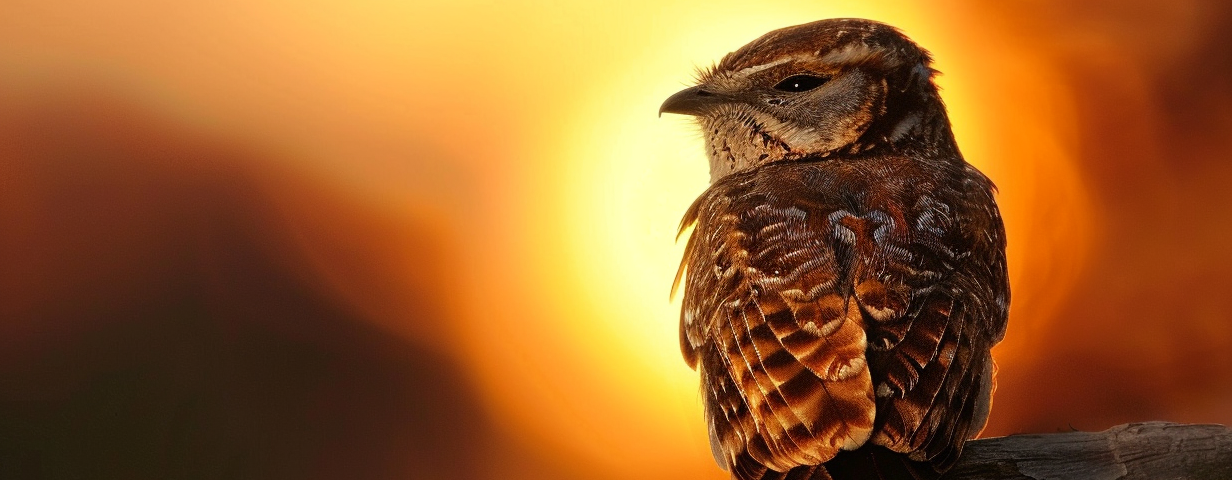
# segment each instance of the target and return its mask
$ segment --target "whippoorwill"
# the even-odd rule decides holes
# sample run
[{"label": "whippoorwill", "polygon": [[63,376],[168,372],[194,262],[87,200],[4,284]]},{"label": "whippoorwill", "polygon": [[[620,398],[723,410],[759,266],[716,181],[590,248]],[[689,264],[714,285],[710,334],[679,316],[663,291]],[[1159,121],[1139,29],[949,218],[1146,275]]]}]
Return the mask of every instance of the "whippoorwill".
[{"label": "whippoorwill", "polygon": [[832,19],[776,30],[725,56],[717,65],[701,73],[697,85],[668,97],[660,112],[695,116],[703,132],[712,184],[686,212],[680,229],[693,228],[676,282],[685,281],[679,338],[686,362],[699,371],[712,449],[717,463],[741,480],[855,478],[935,478],[955,463],[965,442],[981,431],[989,412],[995,372],[989,349],[1004,337],[1010,296],[1006,266],[1004,229],[990,179],[962,159],[934,79],[930,55],[892,26],[860,19]]}]

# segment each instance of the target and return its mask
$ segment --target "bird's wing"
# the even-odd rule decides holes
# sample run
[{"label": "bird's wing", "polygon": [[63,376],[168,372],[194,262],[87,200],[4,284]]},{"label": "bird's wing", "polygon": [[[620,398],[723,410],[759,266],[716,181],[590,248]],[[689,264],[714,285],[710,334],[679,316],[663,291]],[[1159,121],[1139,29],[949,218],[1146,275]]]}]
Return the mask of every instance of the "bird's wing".
[{"label": "bird's wing", "polygon": [[841,449],[853,449],[866,442],[872,431],[875,411],[871,378],[865,358],[866,339],[861,311],[854,299],[841,293],[842,278],[836,255],[822,229],[827,216],[815,206],[783,205],[746,190],[755,183],[749,175],[734,175],[723,180],[696,202],[685,218],[685,225],[697,223],[686,250],[687,280],[681,323],[684,356],[701,371],[712,443],[719,465],[730,468],[740,478],[761,478],[756,469],[786,471],[798,465],[817,465],[831,458]]},{"label": "bird's wing", "polygon": [[[988,350],[1003,337],[1008,313],[1009,290],[1004,251],[1004,228],[992,197],[992,183],[972,169],[965,182],[948,192],[920,195],[904,214],[909,239],[902,246],[907,255],[859,258],[852,267],[855,278],[875,278],[857,284],[854,291],[865,311],[870,346],[868,358],[877,395],[877,427],[872,442],[909,455],[913,460],[928,461],[943,471],[956,460],[964,441],[975,436],[984,425],[989,410],[994,366]],[[939,198],[955,199],[947,204]],[[878,316],[877,309],[889,307]]]},{"label": "bird's wing", "polygon": [[[757,174],[729,176],[715,185],[691,207],[682,225],[696,225],[685,253],[686,285],[681,322],[682,349],[690,365],[700,368],[715,458],[741,479],[775,478],[772,471],[798,473],[868,441],[942,467],[955,460],[963,442],[978,432],[987,416],[992,364],[987,351],[1003,334],[1008,290],[1005,277],[1003,228],[991,197],[991,185],[967,185],[934,195],[921,195],[911,205],[872,210],[825,202],[813,194],[772,193],[757,186]],[[967,198],[962,195],[988,196],[963,202],[982,206],[972,211],[945,204],[935,198]]]}]

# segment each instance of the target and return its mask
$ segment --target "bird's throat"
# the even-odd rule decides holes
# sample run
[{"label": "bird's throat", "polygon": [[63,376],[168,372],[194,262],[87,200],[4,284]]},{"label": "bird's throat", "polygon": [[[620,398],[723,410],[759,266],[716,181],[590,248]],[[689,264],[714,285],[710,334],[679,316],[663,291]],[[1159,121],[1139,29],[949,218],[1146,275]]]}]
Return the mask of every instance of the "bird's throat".
[{"label": "bird's throat", "polygon": [[777,132],[773,131],[773,125],[750,114],[738,112],[734,114],[709,116],[701,119],[700,123],[707,140],[707,155],[709,160],[711,183],[731,174],[752,169],[765,164],[793,157],[793,149]]}]

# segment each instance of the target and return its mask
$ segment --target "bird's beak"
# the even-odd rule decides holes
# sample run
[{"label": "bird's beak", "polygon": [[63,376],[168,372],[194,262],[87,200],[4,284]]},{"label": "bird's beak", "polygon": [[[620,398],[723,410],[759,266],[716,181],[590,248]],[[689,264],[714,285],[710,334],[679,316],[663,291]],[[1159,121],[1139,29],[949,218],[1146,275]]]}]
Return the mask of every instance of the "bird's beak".
[{"label": "bird's beak", "polygon": [[726,97],[703,89],[699,86],[685,89],[670,96],[661,106],[659,112],[660,117],[663,113],[669,113],[689,115],[706,115],[714,106],[729,101]]}]

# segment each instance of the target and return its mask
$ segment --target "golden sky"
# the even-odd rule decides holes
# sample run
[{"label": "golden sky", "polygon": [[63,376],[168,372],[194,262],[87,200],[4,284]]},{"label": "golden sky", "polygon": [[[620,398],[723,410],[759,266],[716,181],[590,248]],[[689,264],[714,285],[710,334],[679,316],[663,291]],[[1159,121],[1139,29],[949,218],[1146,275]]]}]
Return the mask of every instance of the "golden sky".
[{"label": "golden sky", "polygon": [[[1106,417],[1061,401],[1035,402],[1035,387],[1072,362],[1089,376],[1101,358],[1137,357],[1139,363],[1112,361],[1111,383],[1145,379],[1138,391],[1171,389],[1167,368],[1185,364],[1183,338],[1197,338],[1204,353],[1232,343],[1226,301],[1188,294],[1226,284],[1227,275],[1203,266],[1232,264],[1219,247],[1226,232],[1195,227],[1202,218],[1230,218],[1222,197],[1187,194],[1184,181],[1220,186],[1230,169],[1208,162],[1159,160],[1172,138],[1192,148],[1181,156],[1199,160],[1221,150],[1205,129],[1186,137],[1170,123],[1195,105],[1209,105],[1209,123],[1228,122],[1227,97],[1190,99],[1163,71],[1204,68],[1198,52],[1217,50],[1221,9],[1201,2],[1085,4],[1055,13],[1061,2],[1010,2],[995,8],[972,2],[671,1],[557,2],[238,1],[194,2],[15,0],[0,5],[0,96],[10,131],[26,132],[24,112],[51,112],[48,125],[92,119],[87,131],[146,148],[145,127],[126,127],[130,115],[178,132],[148,160],[174,178],[210,172],[225,186],[235,177],[254,184],[272,219],[257,226],[295,276],[366,323],[406,343],[441,354],[471,390],[485,433],[473,442],[477,478],[725,478],[710,458],[695,375],[680,359],[677,336],[678,304],[667,297],[683,246],[674,239],[682,212],[708,184],[700,137],[688,119],[655,116],[662,99],[690,83],[694,72],[769,30],[828,17],[865,17],[893,24],[933,53],[957,138],[966,158],[995,180],[1007,225],[1013,299],[1008,337],[994,352],[1001,370],[1001,386],[986,435],[1064,427],[1104,428],[1138,413],[1188,421],[1232,421],[1232,380],[1225,374],[1198,388],[1156,395],[1151,407],[1135,411],[1128,399]],[[0,148],[0,185],[12,185],[0,217],[15,233],[0,246],[14,260],[21,245],[47,245],[40,180],[62,178],[25,159],[49,154],[19,145]],[[95,327],[47,327],[27,316],[55,302],[38,298],[76,276],[79,264],[57,263],[56,247],[47,247],[48,264],[12,260],[26,269],[62,272],[30,284],[19,267],[4,278],[13,293],[0,303],[15,319],[3,328],[53,353],[67,343],[56,332]],[[1145,223],[1180,237],[1134,237],[1135,216],[1119,206],[1132,199],[1161,205]],[[1105,335],[1163,322],[1179,339],[1160,347],[1158,334]],[[228,160],[181,159],[196,143],[219,145]],[[1166,282],[1174,293],[1138,310],[1134,305],[1154,282]],[[1062,399],[1088,377],[1072,376],[1043,391]],[[1114,320],[1137,312],[1176,312],[1174,321]],[[141,249],[137,240],[99,248],[100,255]],[[1176,248],[1188,252],[1179,263],[1148,260]],[[1164,221],[1189,202],[1215,206]],[[1088,351],[1081,346],[1086,338],[1112,338]],[[1052,344],[1076,323],[1074,341]],[[72,154],[91,162],[90,145]],[[122,235],[171,235],[158,229]],[[1226,354],[1209,362],[1232,366]],[[133,200],[136,218],[147,204]]]}]

